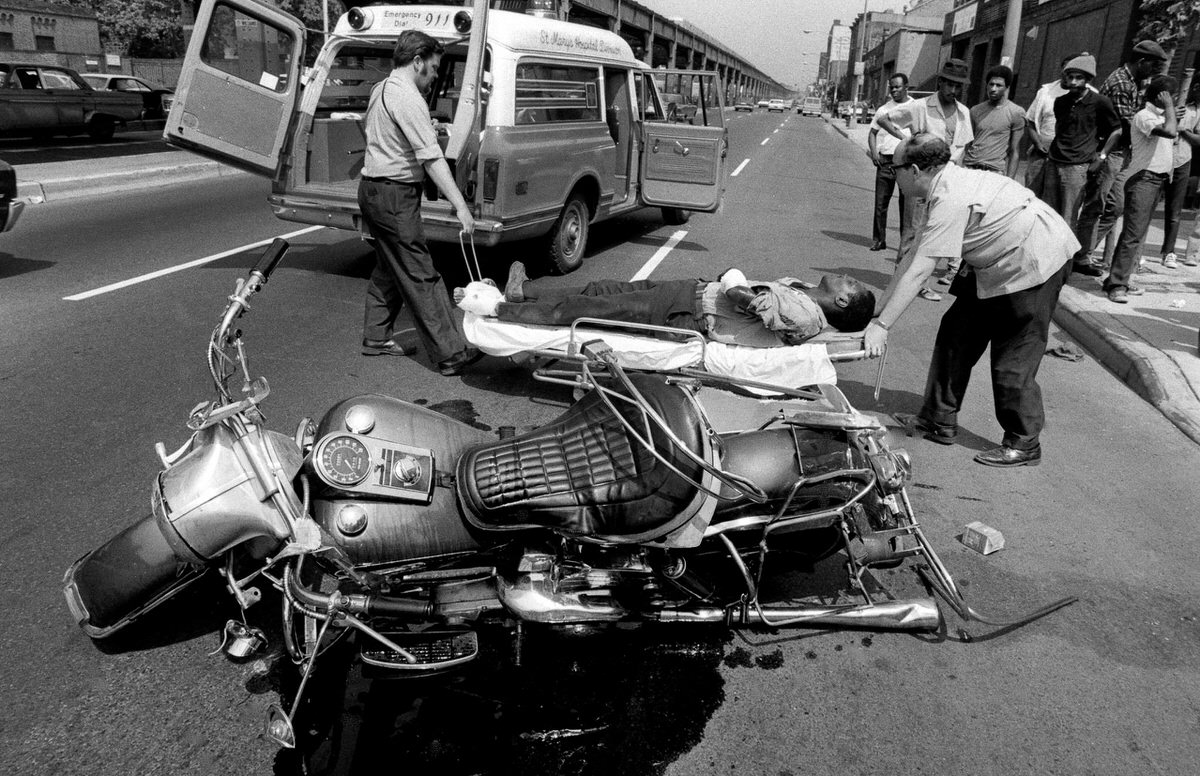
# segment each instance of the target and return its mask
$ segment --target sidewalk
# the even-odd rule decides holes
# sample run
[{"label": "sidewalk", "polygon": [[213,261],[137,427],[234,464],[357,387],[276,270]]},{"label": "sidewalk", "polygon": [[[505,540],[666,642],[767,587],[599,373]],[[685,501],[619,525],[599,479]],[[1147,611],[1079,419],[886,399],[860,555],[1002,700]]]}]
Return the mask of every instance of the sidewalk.
[{"label": "sidewalk", "polygon": [[[1144,246],[1145,268],[1134,276],[1134,283],[1145,290],[1144,296],[1131,296],[1127,305],[1111,303],[1101,290],[1100,279],[1074,275],[1062,291],[1054,321],[1094,357],[1161,412],[1194,441],[1200,444],[1200,356],[1198,352],[1198,328],[1200,324],[1200,267],[1162,268],[1158,252],[1163,240],[1162,216],[1155,216]],[[844,121],[824,117],[827,123],[866,152],[869,124],[859,124],[847,128]],[[1185,210],[1179,243],[1180,258],[1193,222]]]},{"label": "sidewalk", "polygon": [[35,164],[14,164],[18,181],[18,198],[34,205],[48,201],[57,201],[82,196],[142,189],[185,181],[228,175],[240,175],[246,173],[182,150],[147,154]]}]

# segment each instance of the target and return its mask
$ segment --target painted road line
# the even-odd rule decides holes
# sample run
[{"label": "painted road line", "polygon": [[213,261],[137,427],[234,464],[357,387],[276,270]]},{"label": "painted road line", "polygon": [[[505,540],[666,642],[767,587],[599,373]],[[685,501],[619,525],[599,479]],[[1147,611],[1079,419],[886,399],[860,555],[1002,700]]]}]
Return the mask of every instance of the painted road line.
[{"label": "painted road line", "polygon": [[765,138],[760,144],[760,146],[764,145],[768,142],[770,138],[768,137],[769,138]]},{"label": "painted road line", "polygon": [[732,172],[730,177],[736,177],[748,164],[751,159],[747,158],[743,162],[739,164],[737,168]]},{"label": "painted road line", "polygon": [[666,257],[675,246],[689,233],[685,230],[681,230],[675,232],[662,247],[660,247],[647,263],[640,268],[631,279],[631,281],[645,280]]},{"label": "painted road line", "polygon": [[[272,237],[206,257],[108,285],[89,291],[63,298],[64,301],[79,301],[141,283],[164,276],[209,263],[235,254],[271,243],[276,237]],[[285,239],[327,228],[319,225],[309,227],[282,235],[277,236]]]}]

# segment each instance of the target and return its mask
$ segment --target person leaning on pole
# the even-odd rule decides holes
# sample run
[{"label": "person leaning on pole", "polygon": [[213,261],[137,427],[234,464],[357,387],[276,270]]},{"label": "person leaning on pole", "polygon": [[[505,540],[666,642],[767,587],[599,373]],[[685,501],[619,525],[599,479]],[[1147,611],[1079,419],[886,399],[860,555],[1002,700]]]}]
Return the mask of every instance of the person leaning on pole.
[{"label": "person leaning on pole", "polygon": [[888,336],[940,260],[960,256],[969,271],[957,277],[951,291],[957,297],[941,320],[935,342],[923,404],[915,422],[928,440],[951,445],[957,437],[957,418],[974,365],[990,345],[995,414],[1005,433],[1000,446],[979,453],[973,460],[995,468],[1039,465],[1041,458],[1040,434],[1044,425],[1044,409],[1036,375],[1046,348],[1051,317],[1078,244],[1064,220],[1023,185],[1007,177],[950,164],[950,148],[943,138],[920,132],[899,146],[893,156],[898,183],[907,196],[927,200],[927,217],[914,237],[914,247],[905,257],[880,300],[877,315],[863,333],[868,356],[881,356]]},{"label": "person leaning on pole", "polygon": [[422,31],[406,30],[399,37],[393,53],[393,71],[373,88],[364,121],[366,148],[358,195],[362,217],[375,243],[376,265],[368,286],[364,315],[362,354],[367,355],[407,355],[411,352],[393,338],[393,326],[404,304],[409,305],[420,342],[442,375],[456,375],[483,355],[476,349],[468,347],[449,300],[449,296],[425,243],[420,214],[423,180],[428,175],[452,205],[465,233],[472,233],[476,224],[443,156],[424,94],[436,80],[444,46]]}]

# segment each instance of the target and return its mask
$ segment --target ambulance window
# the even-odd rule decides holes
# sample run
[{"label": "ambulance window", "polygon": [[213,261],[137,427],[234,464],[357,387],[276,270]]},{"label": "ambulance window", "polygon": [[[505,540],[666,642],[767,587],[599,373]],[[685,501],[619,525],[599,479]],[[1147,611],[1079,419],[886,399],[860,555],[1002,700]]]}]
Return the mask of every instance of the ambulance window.
[{"label": "ambulance window", "polygon": [[515,85],[515,124],[521,125],[591,121],[600,121],[599,80],[599,68],[535,62],[520,62],[517,66]]},{"label": "ambulance window", "polygon": [[318,102],[318,111],[361,111],[367,108],[372,87],[379,81],[385,79],[392,69],[391,50],[376,47],[346,46],[338,50],[331,65],[327,79]]},{"label": "ambulance window", "polygon": [[277,92],[286,91],[294,38],[287,31],[273,27],[257,18],[225,5],[216,5],[201,50],[201,60],[212,67],[240,79]]},{"label": "ambulance window", "polygon": [[643,81],[643,73],[635,73],[635,91],[638,101],[639,114],[647,121],[662,121],[663,113],[658,98],[658,94],[652,86],[653,82],[649,79]]}]

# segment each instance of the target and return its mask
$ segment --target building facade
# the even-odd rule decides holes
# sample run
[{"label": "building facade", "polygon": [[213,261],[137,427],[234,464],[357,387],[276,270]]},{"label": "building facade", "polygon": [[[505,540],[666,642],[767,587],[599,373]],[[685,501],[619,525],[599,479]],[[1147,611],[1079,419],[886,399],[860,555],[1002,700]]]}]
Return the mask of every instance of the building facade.
[{"label": "building facade", "polygon": [[926,29],[905,27],[895,31],[880,44],[867,53],[863,94],[863,100],[877,107],[889,99],[888,82],[894,73],[900,72],[908,76],[910,91],[931,91],[935,88],[942,47],[942,31],[939,27]]},{"label": "building facade", "polygon": [[82,71],[98,69],[87,65],[88,61],[98,63],[103,61],[98,22],[94,11],[69,5],[31,0],[0,0],[0,57],[12,62],[62,65]]}]

